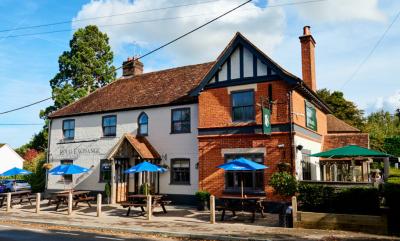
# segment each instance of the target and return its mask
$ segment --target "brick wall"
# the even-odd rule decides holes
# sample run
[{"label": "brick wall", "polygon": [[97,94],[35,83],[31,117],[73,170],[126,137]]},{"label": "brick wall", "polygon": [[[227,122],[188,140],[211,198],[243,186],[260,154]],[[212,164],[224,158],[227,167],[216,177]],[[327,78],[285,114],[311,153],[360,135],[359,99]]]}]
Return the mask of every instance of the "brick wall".
[{"label": "brick wall", "polygon": [[[245,135],[219,136],[199,137],[199,190],[206,190],[219,197],[223,192],[224,188],[224,170],[217,168],[217,166],[224,163],[224,158],[221,152],[222,149],[227,148],[255,148],[266,147],[266,155],[263,163],[269,167],[269,168],[265,170],[264,181],[265,191],[270,200],[281,200],[280,197],[273,195],[273,189],[268,184],[272,174],[277,171],[277,163],[284,162],[290,163],[291,154],[290,151],[290,140],[288,134],[275,134],[270,136],[262,135]],[[285,148],[278,148],[278,144],[285,144]]]},{"label": "brick wall", "polygon": [[325,151],[334,148],[342,147],[348,145],[353,144],[358,145],[362,147],[369,148],[369,134],[367,133],[350,133],[346,134],[329,134],[325,136],[324,137],[324,141],[323,150]]},{"label": "brick wall", "polygon": [[287,95],[288,87],[286,83],[282,81],[273,81],[268,83],[261,83],[257,84],[257,90],[255,93],[255,104],[256,115],[254,123],[233,123],[231,117],[231,97],[227,88],[208,89],[208,90],[202,92],[199,97],[199,128],[209,128],[222,127],[235,126],[247,124],[262,124],[261,99],[266,99],[268,96],[268,86],[272,84],[272,98],[275,102],[272,106],[271,124],[284,123],[288,123],[288,110]]}]

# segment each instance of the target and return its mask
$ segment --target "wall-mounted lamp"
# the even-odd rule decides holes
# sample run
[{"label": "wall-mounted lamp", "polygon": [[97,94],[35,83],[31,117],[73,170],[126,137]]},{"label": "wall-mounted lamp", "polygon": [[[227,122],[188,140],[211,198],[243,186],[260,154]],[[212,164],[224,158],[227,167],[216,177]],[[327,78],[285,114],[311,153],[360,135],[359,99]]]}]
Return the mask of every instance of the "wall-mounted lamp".
[{"label": "wall-mounted lamp", "polygon": [[198,161],[195,165],[195,169],[198,169],[199,167],[199,163]]},{"label": "wall-mounted lamp", "polygon": [[301,145],[297,145],[296,148],[297,150],[301,151],[303,148],[303,146]]}]

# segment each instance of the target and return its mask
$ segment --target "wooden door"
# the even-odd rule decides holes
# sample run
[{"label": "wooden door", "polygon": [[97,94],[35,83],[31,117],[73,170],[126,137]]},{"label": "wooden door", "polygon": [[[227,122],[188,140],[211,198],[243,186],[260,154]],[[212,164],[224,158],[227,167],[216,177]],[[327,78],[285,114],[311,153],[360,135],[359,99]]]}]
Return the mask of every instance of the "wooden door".
[{"label": "wooden door", "polygon": [[129,160],[127,159],[117,159],[115,160],[116,178],[116,201],[117,203],[122,202],[127,200],[128,190],[129,190],[128,183],[129,183],[128,178],[128,174],[127,174],[123,172],[129,168]]}]

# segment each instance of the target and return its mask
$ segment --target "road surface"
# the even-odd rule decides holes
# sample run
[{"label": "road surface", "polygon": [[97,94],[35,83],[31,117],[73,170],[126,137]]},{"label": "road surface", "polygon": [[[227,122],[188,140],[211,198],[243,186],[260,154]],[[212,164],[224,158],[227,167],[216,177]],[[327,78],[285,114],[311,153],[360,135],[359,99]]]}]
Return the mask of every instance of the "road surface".
[{"label": "road surface", "polygon": [[0,241],[54,241],[98,241],[134,241],[138,240],[151,241],[161,240],[166,241],[172,241],[177,239],[173,239],[153,236],[149,237],[130,234],[122,235],[116,235],[104,233],[95,233],[78,231],[70,230],[60,230],[44,229],[39,227],[37,228],[33,226],[24,226],[17,224],[5,224],[0,224]]}]

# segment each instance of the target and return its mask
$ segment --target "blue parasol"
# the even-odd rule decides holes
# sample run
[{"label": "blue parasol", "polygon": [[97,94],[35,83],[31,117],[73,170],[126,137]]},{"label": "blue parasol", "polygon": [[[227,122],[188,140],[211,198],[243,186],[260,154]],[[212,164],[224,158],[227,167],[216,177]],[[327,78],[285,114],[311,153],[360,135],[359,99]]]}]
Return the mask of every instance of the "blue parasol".
[{"label": "blue parasol", "polygon": [[129,169],[124,171],[126,173],[130,173],[147,172],[160,172],[162,173],[166,171],[166,169],[154,164],[150,163],[146,161],[144,161],[140,163]]},{"label": "blue parasol", "polygon": [[8,176],[25,175],[32,174],[32,172],[22,169],[15,167],[14,168],[10,168],[12,169],[6,171],[0,175],[1,176]]},{"label": "blue parasol", "polygon": [[54,168],[49,171],[49,174],[54,175],[68,175],[84,173],[88,171],[89,171],[89,169],[76,165],[70,164],[66,164],[64,165],[60,165]]}]

